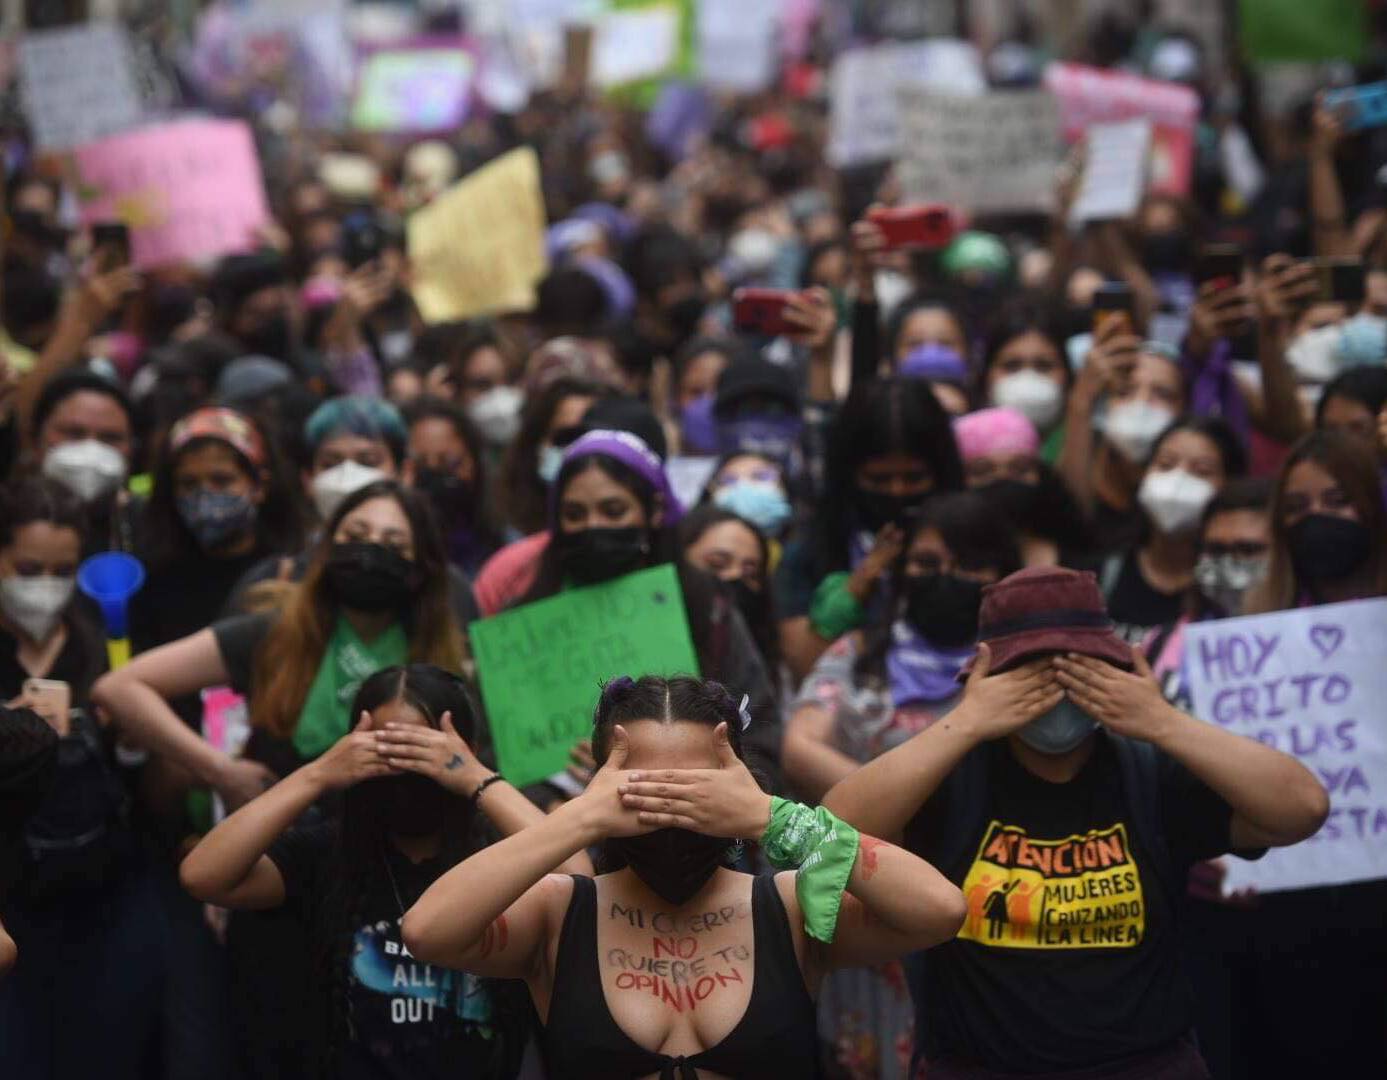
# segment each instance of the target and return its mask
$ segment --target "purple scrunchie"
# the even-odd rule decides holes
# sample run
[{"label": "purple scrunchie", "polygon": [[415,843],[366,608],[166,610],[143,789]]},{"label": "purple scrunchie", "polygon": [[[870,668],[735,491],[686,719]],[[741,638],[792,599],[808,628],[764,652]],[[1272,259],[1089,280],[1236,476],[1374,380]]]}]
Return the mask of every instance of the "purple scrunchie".
[{"label": "purple scrunchie", "polygon": [[[683,508],[671,486],[661,460],[641,438],[629,432],[610,430],[593,430],[578,438],[564,450],[562,468],[577,458],[595,455],[604,456],[620,462],[633,470],[662,495],[664,503],[664,527],[673,526],[683,517]],[[559,484],[551,485],[549,512],[551,529],[557,529],[557,511]]]}]

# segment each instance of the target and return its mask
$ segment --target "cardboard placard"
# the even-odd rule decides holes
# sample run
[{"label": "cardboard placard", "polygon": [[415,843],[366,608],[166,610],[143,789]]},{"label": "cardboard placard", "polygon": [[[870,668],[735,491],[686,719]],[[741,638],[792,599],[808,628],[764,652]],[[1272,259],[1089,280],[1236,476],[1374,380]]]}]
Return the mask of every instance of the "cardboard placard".
[{"label": "cardboard placard", "polygon": [[80,146],[73,152],[83,224],[117,219],[130,228],[133,266],[140,268],[206,260],[258,247],[257,230],[269,220],[261,170],[249,127],[241,121],[196,119],[158,125]]},{"label": "cardboard placard", "polygon": [[469,318],[484,313],[531,310],[535,302],[535,286],[549,269],[544,244],[545,217],[538,156],[531,147],[521,147],[505,154],[467,176],[427,206],[413,213],[407,224],[407,244],[413,271],[412,294],[425,320],[430,323]]},{"label": "cardboard placard", "polygon": [[596,585],[571,590],[472,624],[468,630],[500,771],[514,786],[526,786],[564,770],[571,747],[591,734],[593,713],[603,683],[616,676],[699,674],[677,572],[670,563]]},{"label": "cardboard placard", "polygon": [[1272,850],[1255,863],[1229,857],[1224,887],[1230,891],[1252,887],[1264,893],[1387,878],[1387,664],[1387,599],[1374,599],[1193,624],[1185,630],[1184,668],[1196,716],[1238,734],[1257,739],[1297,758],[1315,774],[1329,793],[1332,807],[1327,822],[1315,836],[1292,847]]},{"label": "cardboard placard", "polygon": [[1046,91],[998,91],[975,97],[953,97],[911,87],[898,89],[899,114],[902,151],[897,164],[902,189],[908,198],[949,203],[977,212],[1048,212],[1054,207],[1055,171],[1062,155],[1057,105]]}]

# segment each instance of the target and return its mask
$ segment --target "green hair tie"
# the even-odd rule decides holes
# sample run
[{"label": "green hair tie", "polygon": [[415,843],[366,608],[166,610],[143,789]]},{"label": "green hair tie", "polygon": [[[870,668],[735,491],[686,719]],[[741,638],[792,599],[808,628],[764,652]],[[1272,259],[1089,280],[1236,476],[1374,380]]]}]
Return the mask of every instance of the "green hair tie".
[{"label": "green hair tie", "polygon": [[804,919],[805,932],[811,937],[825,943],[833,942],[842,898],[856,860],[859,846],[859,832],[823,807],[810,807],[772,796],[770,819],[761,839],[761,846],[775,869],[796,869],[796,894]]}]

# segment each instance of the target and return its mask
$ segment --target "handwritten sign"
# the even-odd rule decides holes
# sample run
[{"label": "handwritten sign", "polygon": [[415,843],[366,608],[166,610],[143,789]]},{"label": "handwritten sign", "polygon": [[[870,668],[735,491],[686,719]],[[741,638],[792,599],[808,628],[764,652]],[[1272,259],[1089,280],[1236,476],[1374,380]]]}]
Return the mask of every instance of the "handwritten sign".
[{"label": "handwritten sign", "polygon": [[592,719],[601,684],[615,676],[697,674],[698,669],[677,572],[667,564],[601,584],[572,590],[472,624],[469,633],[501,773],[519,787],[563,771],[573,744],[591,735]]},{"label": "handwritten sign", "polygon": [[260,167],[248,125],[240,121],[188,120],[145,128],[77,147],[74,155],[83,223],[120,220],[130,228],[133,264],[138,268],[199,261],[249,249],[257,244],[256,231],[269,219]]},{"label": "handwritten sign", "polygon": [[1070,213],[1070,223],[1127,218],[1136,212],[1145,188],[1151,139],[1151,123],[1145,119],[1117,123],[1093,125],[1089,130],[1083,176]]},{"label": "handwritten sign", "polygon": [[363,63],[351,117],[353,126],[359,130],[415,132],[439,131],[459,126],[466,116],[475,64],[471,54],[459,47],[422,47],[383,50],[372,53]]},{"label": "handwritten sign", "polygon": [[1183,85],[1071,63],[1053,63],[1045,69],[1044,84],[1058,99],[1065,140],[1073,144],[1094,124],[1146,118],[1152,122],[1152,144],[1150,164],[1150,190],[1156,193],[1188,195],[1193,176],[1194,130],[1199,111],[1199,94]]},{"label": "handwritten sign", "polygon": [[39,147],[48,150],[64,149],[136,127],[145,113],[137,78],[134,53],[124,30],[115,23],[97,22],[25,34],[19,46],[19,73],[25,109]]},{"label": "handwritten sign", "polygon": [[1291,848],[1273,850],[1255,863],[1230,858],[1225,889],[1253,888],[1267,892],[1387,878],[1387,662],[1387,598],[1320,606],[1272,614],[1193,624],[1187,629],[1184,662],[1196,716],[1236,733],[1257,739],[1297,758],[1324,784],[1332,802],[1328,820],[1316,836]]},{"label": "handwritten sign", "polygon": [[897,166],[903,190],[909,197],[955,204],[980,213],[1001,212],[1049,211],[1053,207],[1055,170],[1061,156],[1057,106],[1052,96],[1044,91],[999,91],[976,97],[947,96],[912,87],[898,89],[902,153]]},{"label": "handwritten sign", "polygon": [[827,153],[831,164],[838,168],[894,158],[901,143],[898,115],[897,89],[904,86],[932,89],[957,96],[981,95],[987,88],[976,49],[967,42],[941,39],[906,43],[890,43],[847,50],[835,59],[830,77],[830,132]]},{"label": "handwritten sign", "polygon": [[745,93],[754,93],[765,89],[773,80],[776,69],[776,44],[779,22],[779,4],[772,0],[700,0],[697,10],[699,81],[711,87]]},{"label": "handwritten sign", "polygon": [[549,268],[544,245],[545,218],[538,157],[532,148],[524,147],[511,151],[469,175],[408,219],[407,246],[414,271],[413,296],[425,320],[431,323],[468,318],[482,313],[531,310],[535,303],[535,286]]}]

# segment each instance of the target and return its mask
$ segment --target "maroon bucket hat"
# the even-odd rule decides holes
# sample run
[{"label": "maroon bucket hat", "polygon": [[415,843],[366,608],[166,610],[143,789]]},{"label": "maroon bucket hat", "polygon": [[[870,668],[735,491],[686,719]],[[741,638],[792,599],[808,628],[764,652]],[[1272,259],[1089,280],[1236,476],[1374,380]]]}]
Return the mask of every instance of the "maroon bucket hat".
[{"label": "maroon bucket hat", "polygon": [[[1073,652],[1102,659],[1129,671],[1133,668],[1131,649],[1115,632],[1094,573],[1055,567],[1036,567],[1021,570],[984,589],[980,612],[978,640],[989,645],[991,652],[991,673],[1006,671],[1037,655],[1058,652]],[[971,660],[963,674],[972,668]]]}]

